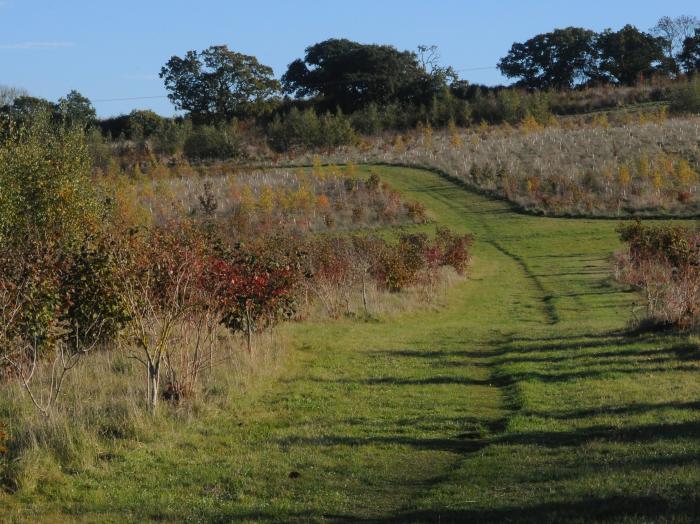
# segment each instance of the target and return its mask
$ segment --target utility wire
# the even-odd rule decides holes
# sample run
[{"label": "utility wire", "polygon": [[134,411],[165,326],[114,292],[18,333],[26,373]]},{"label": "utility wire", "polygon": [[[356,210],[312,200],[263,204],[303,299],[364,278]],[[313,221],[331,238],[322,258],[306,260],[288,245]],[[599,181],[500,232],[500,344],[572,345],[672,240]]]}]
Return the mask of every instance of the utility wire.
[{"label": "utility wire", "polygon": [[489,70],[498,69],[498,67],[496,66],[484,66],[482,67],[478,67],[459,69],[455,69],[455,72],[465,72],[474,71]]},{"label": "utility wire", "polygon": [[[154,99],[165,99],[169,97],[165,95],[157,95],[155,96],[142,96],[134,97],[112,98],[91,100],[94,103],[100,103],[113,102],[130,101]],[[307,85],[309,88],[343,84],[355,84],[364,82],[366,80],[360,79],[356,79],[354,80],[341,80],[329,82],[310,84]],[[453,70],[456,72],[462,72],[477,71],[499,69],[495,66],[483,66],[485,67],[480,67],[457,69]]]},{"label": "utility wire", "polygon": [[137,100],[154,99],[158,99],[169,98],[165,95],[161,95],[157,96],[143,96],[137,97],[115,98],[105,99],[91,100],[91,102],[106,102],[129,101]]}]

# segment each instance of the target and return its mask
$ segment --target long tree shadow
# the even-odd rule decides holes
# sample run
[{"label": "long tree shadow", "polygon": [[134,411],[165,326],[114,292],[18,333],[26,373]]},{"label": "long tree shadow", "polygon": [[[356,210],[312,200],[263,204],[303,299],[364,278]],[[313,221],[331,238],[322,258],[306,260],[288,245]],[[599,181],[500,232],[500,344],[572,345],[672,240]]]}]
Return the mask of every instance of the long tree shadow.
[{"label": "long tree shadow", "polygon": [[417,438],[397,434],[384,436],[383,435],[353,436],[330,435],[315,437],[291,436],[280,438],[276,443],[284,449],[292,446],[315,447],[326,447],[345,446],[349,447],[372,446],[394,446],[401,445],[410,447],[415,449],[435,451],[447,451],[460,454],[473,453],[482,449],[489,444],[488,439],[478,438],[476,434],[458,434],[451,438]]},{"label": "long tree shadow", "polygon": [[315,378],[303,379],[314,382],[321,383],[375,386],[379,385],[400,386],[443,385],[478,386],[491,385],[492,381],[488,379],[476,379],[460,376],[452,376],[438,375],[424,378],[406,378],[386,376],[365,378],[366,379],[325,379]]},{"label": "long tree shadow", "polygon": [[643,403],[621,406],[607,406],[569,411],[561,413],[556,413],[526,412],[522,415],[531,415],[549,419],[562,420],[571,420],[582,419],[604,415],[612,415],[625,417],[663,410],[688,410],[695,411],[700,410],[700,401],[689,401],[685,402],[677,401],[671,402],[649,403]]},{"label": "long tree shadow", "polygon": [[[700,499],[694,498],[679,502],[672,502],[660,496],[643,496],[619,495],[607,497],[591,497],[569,502],[549,502],[524,506],[512,506],[499,509],[474,508],[470,509],[444,509],[408,511],[394,517],[365,521],[384,524],[395,523],[500,523],[505,522],[536,523],[581,522],[579,523],[641,520],[646,521],[662,518],[666,521],[682,518],[687,521],[694,521],[688,518],[700,516]],[[340,521],[345,517],[337,516]]]},{"label": "long tree shadow", "polygon": [[650,424],[624,427],[606,426],[594,426],[568,431],[535,431],[523,433],[506,434],[493,439],[490,444],[521,445],[534,445],[540,447],[550,448],[582,446],[594,442],[650,443],[662,440],[677,439],[693,439],[697,441],[700,437],[700,421],[669,424]]}]

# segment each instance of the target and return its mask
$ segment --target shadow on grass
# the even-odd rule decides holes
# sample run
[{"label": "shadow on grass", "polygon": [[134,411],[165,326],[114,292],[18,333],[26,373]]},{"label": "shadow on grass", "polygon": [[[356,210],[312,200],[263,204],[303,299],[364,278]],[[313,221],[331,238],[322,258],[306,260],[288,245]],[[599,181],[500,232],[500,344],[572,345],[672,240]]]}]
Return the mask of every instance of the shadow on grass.
[{"label": "shadow on grass", "polygon": [[461,454],[469,454],[485,448],[489,443],[486,439],[476,438],[469,434],[467,435],[457,435],[453,438],[419,438],[396,435],[381,436],[381,435],[354,437],[350,436],[332,435],[316,437],[291,436],[279,439],[277,443],[283,447],[295,446],[312,447],[326,447],[345,446],[349,447],[372,446],[406,446],[416,449],[434,451],[446,451]]},{"label": "shadow on grass", "polygon": [[603,522],[672,521],[695,522],[700,515],[700,500],[696,497],[680,500],[671,500],[655,495],[642,496],[619,495],[606,497],[591,497],[569,502],[554,501],[524,506],[511,505],[501,508],[482,508],[411,510],[380,518],[368,518],[350,513],[339,513],[291,512],[271,513],[262,511],[240,512],[212,512],[206,515],[208,522],[360,522],[367,524],[456,523],[462,524],[479,523],[496,523],[509,522],[514,523]]},{"label": "shadow on grass", "polygon": [[412,386],[449,385],[474,386],[485,386],[492,385],[493,381],[489,379],[476,379],[460,376],[447,376],[442,375],[423,378],[404,378],[384,376],[361,379],[320,379],[316,378],[304,379],[314,382],[321,383],[376,386],[386,385],[393,386]]},{"label": "shadow on grass", "polygon": [[562,420],[572,420],[593,417],[603,415],[628,416],[637,415],[663,410],[689,410],[693,411],[700,410],[700,401],[692,401],[686,402],[674,401],[676,402],[643,403],[621,406],[610,406],[587,409],[575,410],[556,414],[532,412],[522,414],[527,415],[531,415],[549,419]]},{"label": "shadow on grass", "polygon": [[662,424],[649,424],[637,426],[622,427],[604,426],[593,426],[570,431],[537,431],[522,433],[507,434],[492,439],[491,444],[522,445],[534,445],[539,447],[550,448],[583,446],[592,442],[639,443],[647,444],[661,440],[678,439],[692,439],[697,440],[700,436],[700,421],[693,422]]},{"label": "shadow on grass", "polygon": [[[661,518],[665,521],[680,518],[688,519],[700,515],[700,501],[696,498],[672,504],[669,500],[658,496],[630,496],[620,495],[600,498],[593,497],[570,502],[549,502],[527,506],[512,506],[496,509],[458,509],[411,511],[386,519],[365,521],[385,524],[394,523],[477,523],[526,522],[539,523],[613,521],[647,521]],[[337,516],[339,521],[345,517]]]}]

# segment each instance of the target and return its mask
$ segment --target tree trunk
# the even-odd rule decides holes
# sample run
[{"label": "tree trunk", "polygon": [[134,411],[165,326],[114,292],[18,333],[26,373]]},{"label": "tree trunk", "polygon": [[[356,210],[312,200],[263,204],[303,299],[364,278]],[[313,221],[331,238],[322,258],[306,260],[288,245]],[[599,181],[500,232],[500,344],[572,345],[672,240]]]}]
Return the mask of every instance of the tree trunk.
[{"label": "tree trunk", "polygon": [[246,329],[247,349],[248,353],[252,355],[252,332],[251,319],[250,310],[249,306],[246,306]]},{"label": "tree trunk", "polygon": [[158,401],[159,385],[159,379],[160,363],[149,362],[148,367],[148,393],[149,397],[148,400],[150,409],[152,414],[155,415]]},{"label": "tree trunk", "polygon": [[367,274],[363,273],[362,278],[362,296],[365,315],[368,315],[368,309],[367,292],[366,279],[366,275]]}]

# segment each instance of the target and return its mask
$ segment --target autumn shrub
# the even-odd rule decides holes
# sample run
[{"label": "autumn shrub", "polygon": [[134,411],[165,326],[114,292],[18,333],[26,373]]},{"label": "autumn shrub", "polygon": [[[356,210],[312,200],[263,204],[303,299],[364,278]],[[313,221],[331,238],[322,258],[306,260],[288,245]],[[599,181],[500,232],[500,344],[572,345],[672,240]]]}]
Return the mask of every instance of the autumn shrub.
[{"label": "autumn shrub", "polygon": [[[201,284],[207,255],[207,247],[202,238],[184,224],[172,224],[167,228],[157,228],[132,236],[127,248],[122,251],[120,263],[124,298],[128,321],[125,326],[122,345],[126,354],[144,365],[147,377],[146,398],[152,412],[156,411],[160,394],[162,366],[170,366],[174,355],[181,346],[179,336],[185,332],[176,329],[181,324],[217,305]],[[169,372],[172,378],[177,372],[170,367]]]},{"label": "autumn shrub", "polygon": [[391,224],[420,223],[427,221],[425,209],[420,205],[404,200],[377,175],[365,181],[356,174],[351,175],[336,167],[325,169],[270,169],[240,173],[227,166],[213,166],[205,170],[206,175],[201,177],[184,176],[150,177],[122,184],[113,197],[124,219],[144,225],[163,225],[171,220],[186,216],[201,222],[218,223],[230,239],[240,240],[284,231],[297,233],[320,232],[374,227]]},{"label": "autumn shrub", "polygon": [[274,326],[278,321],[292,319],[297,309],[297,290],[300,285],[299,254],[283,248],[285,242],[280,238],[268,240],[254,248],[250,248],[240,243],[228,249],[221,251],[218,258],[209,262],[216,267],[208,272],[216,280],[214,296],[222,313],[221,323],[234,333],[238,332],[245,333],[247,351],[252,352],[252,335]]},{"label": "autumn shrub", "polygon": [[420,273],[428,268],[426,253],[429,247],[427,234],[421,233],[417,234],[405,234],[401,236],[395,249],[385,249],[383,260],[384,284],[391,291],[396,292],[418,283]]},{"label": "autumn shrub", "polygon": [[2,455],[3,455],[8,452],[7,451],[6,443],[8,439],[8,436],[5,430],[5,426],[1,421],[0,423],[0,460],[2,459]]},{"label": "autumn shrub", "polygon": [[638,222],[633,224],[619,226],[620,239],[627,244],[626,250],[616,256],[615,270],[618,281],[642,289],[646,302],[646,318],[656,323],[673,325],[683,328],[689,328],[696,325],[700,311],[700,235],[697,231],[678,226],[648,226]]},{"label": "autumn shrub", "polygon": [[436,234],[436,246],[439,250],[440,258],[438,263],[442,266],[451,266],[460,275],[464,274],[471,259],[469,249],[474,241],[472,235],[460,235],[455,233],[448,228],[444,227],[438,227]]},{"label": "autumn shrub", "polygon": [[[355,264],[361,263],[365,260],[355,256],[359,253],[355,250],[352,237],[330,237],[306,240],[303,245],[303,272],[304,278],[302,282],[304,289],[322,304],[328,315],[334,318],[349,310],[350,304],[350,295],[356,283],[356,278],[360,275],[355,270]],[[366,250],[365,257],[372,256],[372,252]]]},{"label": "autumn shrub", "polygon": [[15,129],[0,148],[0,283],[5,301],[4,313],[12,312],[11,318],[4,316],[5,339],[13,343],[1,348],[5,365],[9,354],[17,357],[17,349],[24,359],[30,349],[35,355],[55,345],[93,337],[105,327],[104,335],[116,330],[116,298],[110,287],[108,274],[114,271],[114,265],[95,247],[94,240],[102,236],[105,206],[93,188],[90,176],[90,159],[82,129],[54,128],[48,121],[39,120],[29,127]]},{"label": "autumn shrub", "polygon": [[469,261],[469,249],[472,237],[459,235],[446,228],[439,228],[434,239],[423,233],[401,235],[397,241],[392,242],[379,237],[354,235],[321,237],[304,240],[300,248],[304,255],[301,261],[304,278],[302,282],[303,289],[322,304],[325,312],[333,318],[352,312],[353,297],[359,297],[365,314],[369,312],[369,285],[382,292],[396,293],[414,287],[422,287],[430,294],[431,290],[440,279],[440,268],[450,266],[459,274],[463,274]]},{"label": "autumn shrub", "polygon": [[459,235],[444,227],[439,227],[433,240],[424,234],[403,234],[396,245],[387,244],[380,252],[379,263],[374,275],[380,284],[389,290],[395,292],[417,284],[430,284],[436,280],[438,268],[447,266],[451,267],[459,274],[463,275],[470,260],[469,248],[473,238],[469,235]]},{"label": "autumn shrub", "polygon": [[418,223],[424,223],[428,221],[427,211],[424,205],[418,202],[406,202],[404,205],[408,216],[413,222]]}]

